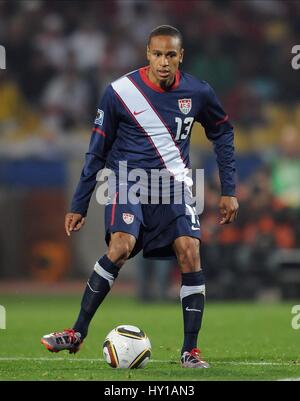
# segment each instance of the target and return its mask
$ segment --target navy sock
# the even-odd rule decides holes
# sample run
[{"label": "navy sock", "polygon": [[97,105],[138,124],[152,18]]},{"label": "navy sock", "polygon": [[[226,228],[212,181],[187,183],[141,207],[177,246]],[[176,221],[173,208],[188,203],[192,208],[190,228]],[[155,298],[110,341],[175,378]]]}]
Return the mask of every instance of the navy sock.
[{"label": "navy sock", "polygon": [[74,331],[80,332],[83,340],[87,336],[89,324],[98,308],[110,290],[119,273],[119,269],[105,254],[95,265],[94,270],[88,281],[81,303],[81,309],[76,322],[73,327]]},{"label": "navy sock", "polygon": [[205,297],[205,280],[203,271],[201,271],[182,274],[182,283],[180,295],[181,299],[183,313],[184,327],[184,341],[181,352],[182,353],[186,351],[190,352],[193,348],[197,348],[197,342],[198,336],[201,326],[204,309]]}]

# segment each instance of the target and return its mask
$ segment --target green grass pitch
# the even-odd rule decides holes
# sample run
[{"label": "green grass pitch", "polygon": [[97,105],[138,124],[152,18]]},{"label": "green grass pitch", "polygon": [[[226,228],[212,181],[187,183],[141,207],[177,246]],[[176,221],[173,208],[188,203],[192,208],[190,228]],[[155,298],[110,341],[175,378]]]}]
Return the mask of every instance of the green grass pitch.
[{"label": "green grass pitch", "polygon": [[[182,339],[182,325],[181,308],[179,303],[142,304],[133,299],[118,296],[111,294],[98,311],[91,325],[89,335],[79,353],[75,355],[50,353],[40,343],[40,338],[44,334],[71,326],[77,315],[81,296],[0,296],[0,304],[6,308],[7,317],[6,330],[0,330],[0,380],[123,380],[130,381],[141,380],[166,381],[235,380],[270,380],[300,378],[300,330],[294,330],[291,325],[292,316],[291,309],[294,303],[271,304],[247,303],[213,303],[208,300],[202,328],[199,339],[199,344],[205,358],[211,365],[211,369],[182,369],[179,363],[179,355]],[[144,369],[130,370],[113,369],[103,361],[102,346],[105,336],[111,329],[120,324],[131,324],[142,328],[150,338],[152,345],[152,359]]]}]

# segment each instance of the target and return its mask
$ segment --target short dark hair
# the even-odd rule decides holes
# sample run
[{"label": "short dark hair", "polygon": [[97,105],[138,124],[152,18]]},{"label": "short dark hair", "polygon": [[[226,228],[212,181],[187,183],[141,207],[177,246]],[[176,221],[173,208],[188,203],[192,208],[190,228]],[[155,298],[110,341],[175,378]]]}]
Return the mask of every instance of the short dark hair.
[{"label": "short dark hair", "polygon": [[148,45],[149,47],[152,38],[156,36],[169,36],[176,37],[179,39],[181,49],[183,46],[183,38],[181,32],[176,28],[172,26],[168,25],[161,25],[152,30],[149,36],[148,41]]}]

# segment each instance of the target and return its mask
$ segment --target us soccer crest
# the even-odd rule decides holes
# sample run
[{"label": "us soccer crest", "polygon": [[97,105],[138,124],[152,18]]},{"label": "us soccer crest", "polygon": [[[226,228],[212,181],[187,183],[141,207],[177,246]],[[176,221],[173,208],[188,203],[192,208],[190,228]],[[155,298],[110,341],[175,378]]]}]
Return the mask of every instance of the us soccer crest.
[{"label": "us soccer crest", "polygon": [[179,108],[182,113],[186,115],[187,114],[189,113],[192,107],[192,99],[179,99],[178,102]]},{"label": "us soccer crest", "polygon": [[123,219],[126,224],[128,224],[128,225],[132,223],[134,219],[134,215],[127,213],[123,213]]}]

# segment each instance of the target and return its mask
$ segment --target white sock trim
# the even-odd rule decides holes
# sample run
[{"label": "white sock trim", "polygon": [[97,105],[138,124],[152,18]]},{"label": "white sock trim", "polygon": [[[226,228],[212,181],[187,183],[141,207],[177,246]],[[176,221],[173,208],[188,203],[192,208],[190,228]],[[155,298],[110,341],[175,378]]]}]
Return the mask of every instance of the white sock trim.
[{"label": "white sock trim", "polygon": [[189,296],[190,295],[199,293],[204,295],[205,297],[205,284],[197,286],[184,286],[186,285],[181,286],[180,294],[180,298],[181,300],[185,297]]},{"label": "white sock trim", "polygon": [[98,262],[97,261],[94,267],[94,271],[109,282],[109,284],[110,288],[111,288],[113,284],[115,279],[113,275],[102,268]]}]

